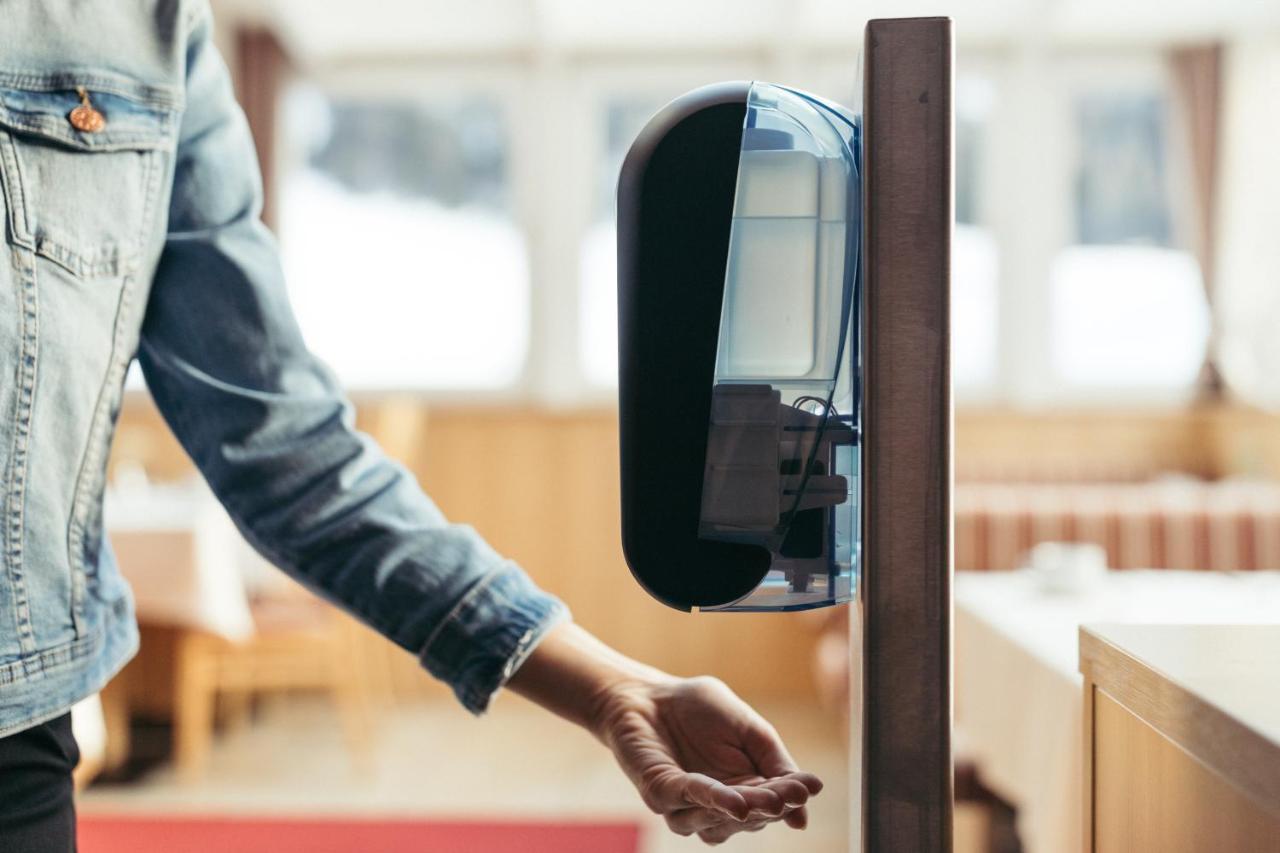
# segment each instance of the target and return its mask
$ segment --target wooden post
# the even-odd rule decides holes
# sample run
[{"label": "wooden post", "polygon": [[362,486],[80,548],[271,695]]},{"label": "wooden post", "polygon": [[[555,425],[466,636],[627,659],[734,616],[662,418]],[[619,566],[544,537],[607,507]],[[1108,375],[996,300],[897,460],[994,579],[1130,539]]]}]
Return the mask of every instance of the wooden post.
[{"label": "wooden post", "polygon": [[944,853],[951,850],[953,781],[951,746],[952,409],[949,346],[953,195],[952,28],[949,18],[872,20],[866,27],[863,150],[864,174],[864,295],[863,362],[864,390],[863,568],[859,613],[862,675],[862,850],[877,853]]}]

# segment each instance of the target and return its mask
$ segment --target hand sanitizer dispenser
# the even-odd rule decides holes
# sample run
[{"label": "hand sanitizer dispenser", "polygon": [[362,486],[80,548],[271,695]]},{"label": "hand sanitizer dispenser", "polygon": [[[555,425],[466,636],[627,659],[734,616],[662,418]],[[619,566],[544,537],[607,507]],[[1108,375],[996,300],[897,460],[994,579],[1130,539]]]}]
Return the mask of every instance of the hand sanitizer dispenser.
[{"label": "hand sanitizer dispenser", "polygon": [[623,165],[618,188],[618,261],[623,548],[632,573],[645,590],[673,608],[742,611],[809,609],[845,602],[854,597],[859,567],[860,373],[859,369],[861,192],[859,118],[835,104],[778,84],[742,82],[707,86],[678,98],[652,118],[633,145]]}]

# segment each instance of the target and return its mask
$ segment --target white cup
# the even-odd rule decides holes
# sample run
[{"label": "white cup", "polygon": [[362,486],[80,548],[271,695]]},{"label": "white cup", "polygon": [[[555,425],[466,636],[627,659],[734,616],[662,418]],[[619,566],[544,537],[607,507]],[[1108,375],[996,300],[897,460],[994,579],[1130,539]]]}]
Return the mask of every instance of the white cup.
[{"label": "white cup", "polygon": [[1029,554],[1028,567],[1043,592],[1063,594],[1084,592],[1096,585],[1107,572],[1107,556],[1104,548],[1096,544],[1079,543],[1045,542],[1035,546]]}]

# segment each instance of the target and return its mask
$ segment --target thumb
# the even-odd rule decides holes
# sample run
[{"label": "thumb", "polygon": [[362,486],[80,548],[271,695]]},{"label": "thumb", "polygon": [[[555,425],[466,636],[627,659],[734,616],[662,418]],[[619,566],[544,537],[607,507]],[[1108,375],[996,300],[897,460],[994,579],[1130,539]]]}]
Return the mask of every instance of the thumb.
[{"label": "thumb", "polygon": [[822,790],[823,784],[815,774],[800,771],[775,728],[762,719],[747,728],[743,741],[744,749],[759,773],[767,779],[774,779],[785,776],[802,783],[810,795],[816,795]]},{"label": "thumb", "polygon": [[787,749],[776,729],[765,720],[759,719],[747,727],[743,736],[743,748],[759,773],[767,778],[798,772],[799,768]]}]

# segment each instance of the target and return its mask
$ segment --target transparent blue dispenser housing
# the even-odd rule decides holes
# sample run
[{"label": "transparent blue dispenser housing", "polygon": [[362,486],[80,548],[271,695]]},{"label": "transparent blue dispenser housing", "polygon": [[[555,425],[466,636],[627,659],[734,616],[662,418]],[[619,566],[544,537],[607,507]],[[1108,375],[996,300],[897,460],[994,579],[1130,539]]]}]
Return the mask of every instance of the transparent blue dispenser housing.
[{"label": "transparent blue dispenser housing", "polygon": [[741,148],[715,371],[699,532],[706,539],[762,545],[774,555],[763,583],[744,598],[709,610],[802,610],[847,601],[854,595],[858,556],[859,413],[856,352],[861,194],[857,119],[834,105],[784,87],[758,82],[751,85]]},{"label": "transparent blue dispenser housing", "polygon": [[[634,576],[657,598],[680,608],[725,611],[803,610],[842,603],[855,598],[859,563],[860,429],[859,340],[861,197],[859,118],[835,104],[784,86],[755,82],[699,89],[654,118],[625,163],[619,189],[620,409],[622,427],[624,549]],[[653,336],[689,353],[690,372],[669,377],[667,392],[706,366],[702,386],[683,395],[683,413],[707,412],[698,468],[684,490],[684,471],[662,459],[661,434],[646,443],[650,401],[641,393],[669,361],[646,355]],[[714,111],[742,97],[732,194],[721,192],[710,173],[705,188],[679,186],[714,170],[724,155],[704,150],[725,143],[710,127]],[[719,301],[700,298],[716,268],[723,270]],[[685,468],[696,455],[683,453],[675,429],[664,437]],[[691,490],[697,531],[681,513],[683,492]],[[675,497],[669,510],[649,498],[666,487]],[[667,567],[654,536],[670,539]],[[717,216],[727,225],[727,242],[718,238]],[[663,166],[664,146],[681,165]],[[695,323],[702,323],[710,342],[701,341]],[[715,121],[729,121],[723,108]]]}]

